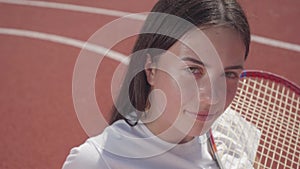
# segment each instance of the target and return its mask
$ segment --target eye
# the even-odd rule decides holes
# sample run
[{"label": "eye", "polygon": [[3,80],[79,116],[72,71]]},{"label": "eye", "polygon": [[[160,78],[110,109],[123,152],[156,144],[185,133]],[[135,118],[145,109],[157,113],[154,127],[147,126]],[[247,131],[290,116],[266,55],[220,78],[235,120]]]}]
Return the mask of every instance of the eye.
[{"label": "eye", "polygon": [[226,78],[233,79],[239,79],[239,73],[231,71],[227,71],[229,72],[225,72],[225,74]]},{"label": "eye", "polygon": [[190,66],[186,68],[186,72],[187,71],[192,74],[197,78],[200,78],[204,75],[205,71],[204,73],[204,68],[197,66]]}]

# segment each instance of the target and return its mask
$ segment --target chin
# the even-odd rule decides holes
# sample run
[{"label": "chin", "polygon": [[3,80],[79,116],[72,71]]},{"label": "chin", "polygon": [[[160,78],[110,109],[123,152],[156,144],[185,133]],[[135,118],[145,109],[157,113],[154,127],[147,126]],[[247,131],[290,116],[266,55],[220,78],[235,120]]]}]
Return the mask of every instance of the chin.
[{"label": "chin", "polygon": [[198,136],[202,135],[207,133],[211,127],[213,123],[214,122],[208,122],[207,124],[203,124],[199,125],[195,124],[194,125],[188,133],[187,135],[195,137]]},{"label": "chin", "polygon": [[207,133],[214,123],[219,117],[220,116],[223,114],[221,113],[217,115],[212,119],[207,121],[202,122],[204,121],[195,121],[193,126],[189,131],[187,135],[189,136],[193,136],[194,137],[202,135]]}]

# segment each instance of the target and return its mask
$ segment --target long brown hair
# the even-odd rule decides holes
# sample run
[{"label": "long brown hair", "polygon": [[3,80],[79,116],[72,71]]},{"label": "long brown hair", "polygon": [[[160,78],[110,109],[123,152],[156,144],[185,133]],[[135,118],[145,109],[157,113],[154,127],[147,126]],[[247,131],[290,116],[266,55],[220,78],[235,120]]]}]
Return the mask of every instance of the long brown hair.
[{"label": "long brown hair", "polygon": [[[147,81],[144,67],[147,55],[156,56],[167,50],[182,36],[194,26],[201,28],[204,27],[223,25],[231,27],[239,32],[246,48],[245,55],[246,60],[249,51],[250,39],[250,31],[247,19],[240,5],[234,0],[159,0],[153,8],[151,12],[148,16],[132,50],[132,54],[128,69],[116,103],[112,108],[110,124],[120,119],[124,119],[128,124],[133,126],[137,124],[141,112],[145,110],[147,100],[150,90],[150,86]],[[177,19],[176,23],[172,22],[172,17],[169,16],[176,16],[192,24],[180,23]],[[132,112],[136,112],[135,120],[129,119],[127,116]],[[162,30],[170,31],[173,36],[168,36],[160,32]],[[169,14],[167,15],[157,15],[157,13]],[[150,49],[163,49],[161,50],[148,50]]]}]

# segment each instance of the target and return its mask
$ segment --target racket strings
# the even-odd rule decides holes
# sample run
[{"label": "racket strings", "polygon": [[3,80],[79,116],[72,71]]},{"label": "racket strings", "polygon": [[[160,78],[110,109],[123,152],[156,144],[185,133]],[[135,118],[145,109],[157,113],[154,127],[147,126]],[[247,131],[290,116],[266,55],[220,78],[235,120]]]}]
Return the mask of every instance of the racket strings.
[{"label": "racket strings", "polygon": [[[281,90],[278,85],[275,89],[272,83],[272,85],[271,88],[267,88],[262,86],[263,85],[268,85],[268,83],[264,84],[258,84],[258,82],[254,80],[252,80],[252,85],[250,85],[246,86],[246,91],[243,91],[240,87],[240,92],[249,93],[247,94],[249,95],[245,96],[240,95],[239,97],[246,99],[245,101],[249,101],[247,102],[253,101],[254,97],[256,101],[262,101],[264,102],[268,101],[268,105],[260,105],[266,108],[269,106],[274,107],[274,106],[277,108],[282,109],[284,108],[280,107],[286,105],[281,102],[284,100],[287,102],[289,102],[289,107],[296,109],[300,107],[298,106],[297,108],[295,104],[290,104],[293,103],[298,103],[296,102],[295,101],[295,94],[293,93],[294,96],[292,97],[287,97],[287,94],[290,93],[289,91],[286,93],[278,93],[278,90]],[[283,87],[283,92],[284,92],[284,88]],[[274,95],[275,93],[275,97]]]},{"label": "racket strings", "polygon": [[[236,115],[234,111],[227,110],[225,113],[226,115],[219,118],[217,124],[213,126],[213,130],[219,132],[214,134],[215,140],[216,146],[217,144],[218,149],[217,153],[221,160],[224,168],[244,168],[250,165],[253,160],[254,162],[255,152],[253,151],[253,147],[257,147],[257,142],[256,142],[247,138],[256,138],[253,140],[258,140],[259,136],[256,129],[250,124],[245,126],[246,121],[241,117]],[[248,163],[247,160],[251,160]]]},{"label": "racket strings", "polygon": [[276,84],[271,81],[260,78],[244,78],[240,82],[236,97],[231,105],[232,108],[242,114],[245,119],[253,124],[261,130],[262,134],[256,158],[255,165],[258,168],[300,168],[300,162],[299,157],[300,155],[300,130],[299,132],[300,125],[299,123],[300,119],[299,114],[300,104],[300,99],[298,95],[283,85]]}]

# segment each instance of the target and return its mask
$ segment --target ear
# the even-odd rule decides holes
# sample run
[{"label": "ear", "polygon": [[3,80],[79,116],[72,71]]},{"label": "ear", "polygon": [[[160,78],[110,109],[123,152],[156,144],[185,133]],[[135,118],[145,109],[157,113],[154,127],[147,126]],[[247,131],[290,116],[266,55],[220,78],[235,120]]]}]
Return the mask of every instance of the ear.
[{"label": "ear", "polygon": [[144,67],[146,75],[147,80],[150,85],[153,86],[154,84],[154,80],[155,74],[156,68],[155,70],[154,64],[152,60],[150,55],[148,53],[147,56],[146,61]]}]

